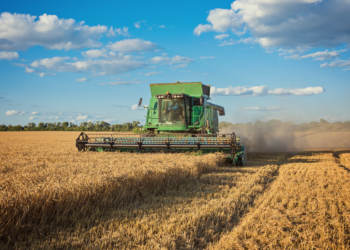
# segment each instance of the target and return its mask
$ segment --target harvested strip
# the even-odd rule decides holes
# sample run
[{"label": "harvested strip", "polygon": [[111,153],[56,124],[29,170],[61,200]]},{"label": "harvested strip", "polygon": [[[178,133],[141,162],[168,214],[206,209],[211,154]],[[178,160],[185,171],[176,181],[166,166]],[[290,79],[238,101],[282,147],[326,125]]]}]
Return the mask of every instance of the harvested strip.
[{"label": "harvested strip", "polygon": [[260,198],[256,205],[234,230],[223,237],[218,244],[212,245],[211,249],[296,249],[310,249],[314,248],[329,249],[348,249],[350,242],[350,173],[338,165],[331,153],[319,154],[313,153],[311,154],[300,154],[290,159],[291,162],[302,160],[309,163],[289,163],[280,167],[280,175],[265,195]]}]

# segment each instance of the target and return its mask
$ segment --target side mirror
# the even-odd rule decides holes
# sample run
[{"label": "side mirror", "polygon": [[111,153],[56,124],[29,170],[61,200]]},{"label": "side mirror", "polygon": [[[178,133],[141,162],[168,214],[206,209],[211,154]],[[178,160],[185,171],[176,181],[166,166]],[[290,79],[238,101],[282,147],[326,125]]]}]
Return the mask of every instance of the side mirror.
[{"label": "side mirror", "polygon": [[139,106],[141,106],[142,102],[142,98],[140,98],[138,105]]},{"label": "side mirror", "polygon": [[200,105],[204,105],[204,97],[202,95],[200,98]]}]

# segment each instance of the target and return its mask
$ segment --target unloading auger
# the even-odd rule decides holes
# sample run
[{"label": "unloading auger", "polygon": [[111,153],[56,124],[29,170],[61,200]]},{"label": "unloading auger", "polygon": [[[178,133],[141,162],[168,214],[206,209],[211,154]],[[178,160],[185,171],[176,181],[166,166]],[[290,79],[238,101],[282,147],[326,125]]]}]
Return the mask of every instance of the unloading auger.
[{"label": "unloading auger", "polygon": [[[245,165],[246,159],[246,155],[245,146],[240,145],[240,140],[234,133],[226,134],[219,133],[218,126],[219,122],[217,117],[225,115],[225,111],[223,107],[209,102],[210,96],[210,86],[204,85],[200,82],[178,83],[156,84],[151,84],[150,87],[152,96],[147,110],[146,123],[142,128],[144,134],[96,133],[88,133],[82,132],[76,140],[76,145],[79,151],[110,151],[133,152],[184,152],[197,151],[204,153],[222,152],[227,154],[227,161],[239,166]],[[140,99],[139,106],[142,104],[142,99]]]}]

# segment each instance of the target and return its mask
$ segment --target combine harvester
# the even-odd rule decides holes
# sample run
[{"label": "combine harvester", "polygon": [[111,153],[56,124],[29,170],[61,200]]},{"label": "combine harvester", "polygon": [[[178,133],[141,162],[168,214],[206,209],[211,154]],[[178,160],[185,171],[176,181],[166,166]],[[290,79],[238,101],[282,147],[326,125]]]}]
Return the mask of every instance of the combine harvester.
[{"label": "combine harvester", "polygon": [[[223,107],[207,102],[210,98],[210,86],[203,85],[201,82],[178,83],[158,84],[151,84],[150,87],[152,96],[150,100],[149,106],[143,106],[147,110],[146,123],[142,128],[144,134],[131,134],[109,133],[104,134],[100,133],[96,134],[82,132],[76,140],[76,145],[79,151],[109,151],[132,152],[184,152],[199,151],[202,153],[222,152],[228,155],[226,159],[229,162],[239,166],[245,165],[246,157],[245,146],[240,145],[240,140],[234,133],[228,134],[220,134],[218,128],[219,122],[217,117],[225,115],[225,111]],[[138,105],[141,106],[142,102],[142,97]]]}]

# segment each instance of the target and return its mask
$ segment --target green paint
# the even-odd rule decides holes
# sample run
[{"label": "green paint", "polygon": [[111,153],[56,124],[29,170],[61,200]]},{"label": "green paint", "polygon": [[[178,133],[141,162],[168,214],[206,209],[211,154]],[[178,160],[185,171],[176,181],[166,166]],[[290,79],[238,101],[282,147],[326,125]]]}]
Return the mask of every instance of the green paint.
[{"label": "green paint", "polygon": [[186,83],[166,83],[154,84],[150,84],[150,86],[152,97],[155,97],[156,95],[165,94],[168,92],[171,94],[186,94],[193,97],[199,97],[203,96],[203,90],[202,83],[200,82],[190,82]]}]

